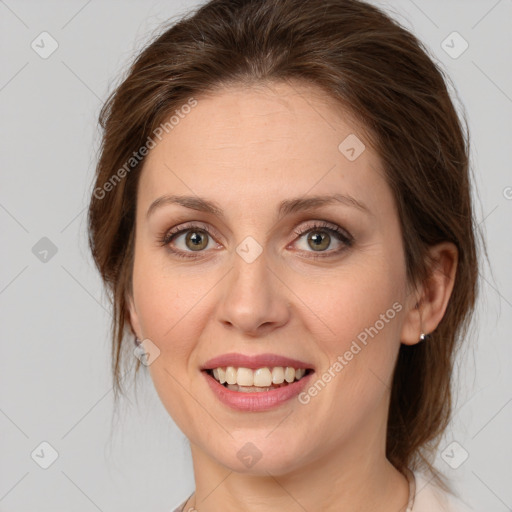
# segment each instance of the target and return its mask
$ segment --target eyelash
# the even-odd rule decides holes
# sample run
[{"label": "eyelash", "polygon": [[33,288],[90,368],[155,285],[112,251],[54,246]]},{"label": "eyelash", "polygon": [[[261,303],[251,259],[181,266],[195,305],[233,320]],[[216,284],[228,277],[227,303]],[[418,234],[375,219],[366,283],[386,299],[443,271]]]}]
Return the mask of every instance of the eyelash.
[{"label": "eyelash", "polygon": [[[334,234],[338,240],[345,244],[346,247],[334,251],[330,251],[325,254],[320,252],[307,257],[314,259],[331,257],[340,253],[353,245],[354,239],[349,233],[334,224],[331,224],[324,221],[314,221],[312,224],[301,230],[298,229],[293,232],[299,237],[313,231],[326,231]],[[203,224],[188,223],[177,227],[163,233],[158,237],[160,246],[168,246],[172,240],[181,234],[190,231],[198,230],[206,232],[207,235],[213,238],[211,233],[207,226]],[[168,249],[178,257],[184,259],[191,258],[193,259],[199,256],[190,253],[174,249],[169,246]],[[199,253],[205,251],[196,251]]]}]

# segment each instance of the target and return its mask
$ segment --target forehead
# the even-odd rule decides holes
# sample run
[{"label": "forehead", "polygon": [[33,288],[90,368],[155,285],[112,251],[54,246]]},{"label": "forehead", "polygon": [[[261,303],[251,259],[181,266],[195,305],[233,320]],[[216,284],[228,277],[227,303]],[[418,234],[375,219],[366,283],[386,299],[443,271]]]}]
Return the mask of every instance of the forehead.
[{"label": "forehead", "polygon": [[[371,202],[385,194],[389,195],[377,155],[353,116],[320,89],[312,85],[276,83],[269,86],[240,87],[235,86],[196,98],[197,103],[194,107],[185,109],[174,118],[175,123],[147,155],[139,185],[141,202],[146,203],[165,193],[193,195],[215,198],[227,205],[243,201],[247,207],[260,205],[262,199],[277,202],[287,197],[331,193],[335,191],[365,198]],[[355,159],[346,156],[352,145],[360,155]]]}]

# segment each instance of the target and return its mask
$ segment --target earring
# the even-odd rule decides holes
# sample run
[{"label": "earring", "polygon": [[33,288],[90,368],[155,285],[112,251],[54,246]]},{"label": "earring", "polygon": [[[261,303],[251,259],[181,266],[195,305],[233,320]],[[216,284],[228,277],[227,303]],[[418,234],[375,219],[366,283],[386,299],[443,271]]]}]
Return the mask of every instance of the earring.
[{"label": "earring", "polygon": [[429,337],[429,335],[424,333],[421,333],[419,340],[422,341],[424,341],[428,339]]},{"label": "earring", "polygon": [[134,341],[134,343],[136,347],[140,346],[141,342],[140,338],[139,340],[137,336],[135,336]]}]

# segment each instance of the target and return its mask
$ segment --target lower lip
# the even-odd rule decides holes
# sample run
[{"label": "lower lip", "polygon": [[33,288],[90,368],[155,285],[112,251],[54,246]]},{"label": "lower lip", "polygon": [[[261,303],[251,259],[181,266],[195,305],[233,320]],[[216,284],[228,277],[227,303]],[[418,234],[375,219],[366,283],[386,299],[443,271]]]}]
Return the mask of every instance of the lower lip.
[{"label": "lower lip", "polygon": [[237,410],[253,412],[256,411],[263,411],[275,408],[279,406],[298,395],[306,386],[314,372],[309,373],[299,380],[285,386],[268,391],[245,393],[230,390],[221,384],[213,377],[205,371],[202,371],[210,387],[219,400],[226,405]]}]

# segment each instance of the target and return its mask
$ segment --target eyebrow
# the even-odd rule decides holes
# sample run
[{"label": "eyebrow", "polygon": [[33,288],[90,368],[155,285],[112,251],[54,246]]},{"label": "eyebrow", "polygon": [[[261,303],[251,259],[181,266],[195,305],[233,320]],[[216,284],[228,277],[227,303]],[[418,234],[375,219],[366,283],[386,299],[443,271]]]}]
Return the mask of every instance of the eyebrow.
[{"label": "eyebrow", "polygon": [[[355,208],[365,213],[373,216],[373,214],[365,204],[349,195],[343,194],[334,194],[330,195],[321,195],[293,198],[281,202],[278,207],[278,220],[293,213],[312,210],[324,206],[334,204],[341,204]],[[163,206],[171,204],[176,204],[193,210],[210,213],[224,219],[224,213],[217,203],[197,196],[164,195],[153,201],[149,208],[146,215],[147,218],[157,209]]]}]

